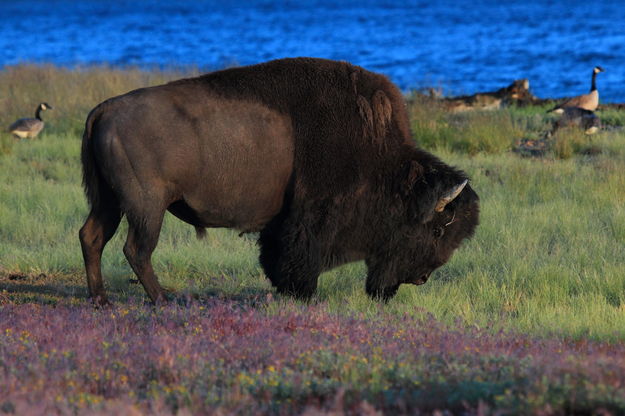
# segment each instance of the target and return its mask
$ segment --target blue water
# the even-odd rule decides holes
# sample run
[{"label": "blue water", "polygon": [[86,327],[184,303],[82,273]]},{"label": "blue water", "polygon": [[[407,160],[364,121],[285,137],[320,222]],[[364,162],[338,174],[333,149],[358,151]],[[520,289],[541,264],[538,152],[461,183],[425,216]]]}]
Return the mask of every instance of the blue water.
[{"label": "blue water", "polygon": [[76,66],[105,63],[115,66],[137,65],[146,67],[197,66],[206,71],[234,64],[245,65],[281,57],[311,56],[345,60],[386,74],[405,90],[427,86],[441,87],[446,94],[463,94],[497,89],[518,78],[528,78],[533,92],[540,97],[559,97],[581,94],[589,89],[592,66],[601,65],[606,71],[597,78],[602,102],[625,102],[625,2],[577,1],[480,0],[476,1],[352,1],[324,0],[292,1],[252,0],[235,2],[211,0],[190,1],[146,0],[142,1],[62,0],[0,1],[0,66],[28,62]]}]

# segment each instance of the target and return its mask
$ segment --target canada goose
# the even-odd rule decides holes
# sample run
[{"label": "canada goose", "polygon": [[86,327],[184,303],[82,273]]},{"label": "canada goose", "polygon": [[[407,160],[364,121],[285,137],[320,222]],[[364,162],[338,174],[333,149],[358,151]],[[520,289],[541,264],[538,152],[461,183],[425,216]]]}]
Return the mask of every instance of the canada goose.
[{"label": "canada goose", "polygon": [[550,110],[548,112],[554,112],[561,115],[564,111],[564,108],[569,107],[576,107],[591,111],[595,111],[597,109],[599,102],[599,94],[596,85],[596,78],[597,74],[604,71],[602,67],[597,66],[593,69],[590,93],[571,98]]},{"label": "canada goose", "polygon": [[44,127],[44,122],[41,118],[41,112],[53,108],[48,104],[43,102],[38,105],[35,114],[35,118],[23,118],[16,121],[9,127],[9,132],[20,138],[33,138],[37,136]]},{"label": "canada goose", "polygon": [[582,129],[587,134],[595,134],[601,127],[601,123],[599,118],[591,111],[577,107],[567,107],[563,109],[563,115],[555,122],[551,133],[554,134],[558,129],[568,127],[577,127]]}]

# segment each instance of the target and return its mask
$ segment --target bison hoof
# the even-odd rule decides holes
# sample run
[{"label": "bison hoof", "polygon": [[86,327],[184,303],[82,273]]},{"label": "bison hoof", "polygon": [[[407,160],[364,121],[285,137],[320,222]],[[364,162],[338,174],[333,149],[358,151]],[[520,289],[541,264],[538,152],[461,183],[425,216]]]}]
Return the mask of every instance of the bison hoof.
[{"label": "bison hoof", "polygon": [[90,295],[90,299],[93,304],[96,308],[102,308],[107,307],[112,305],[112,304],[108,299],[106,295],[102,294],[101,295],[91,296]]},{"label": "bison hoof", "polygon": [[301,289],[287,288],[278,287],[276,292],[282,295],[287,295],[299,300],[305,301],[309,301],[312,297],[314,290],[305,289]]},{"label": "bison hoof", "polygon": [[167,290],[163,290],[155,299],[151,299],[151,303],[156,306],[162,306],[166,305],[172,301],[175,300],[175,293]]},{"label": "bison hoof", "polygon": [[367,294],[374,300],[378,301],[387,302],[394,297],[398,290],[399,284],[394,286],[381,288],[371,289],[373,288],[367,288]]},{"label": "bison hoof", "polygon": [[165,296],[171,297],[175,296],[177,291],[173,288],[165,286],[162,286],[163,294],[164,292]]}]

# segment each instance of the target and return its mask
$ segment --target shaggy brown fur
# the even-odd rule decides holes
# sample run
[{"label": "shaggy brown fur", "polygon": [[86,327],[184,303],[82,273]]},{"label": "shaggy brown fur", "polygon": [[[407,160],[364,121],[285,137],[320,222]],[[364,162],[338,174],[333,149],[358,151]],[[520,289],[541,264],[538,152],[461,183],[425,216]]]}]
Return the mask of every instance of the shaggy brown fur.
[{"label": "shaggy brown fur", "polygon": [[389,299],[402,283],[423,284],[434,269],[445,263],[462,241],[472,235],[478,222],[478,197],[469,185],[440,213],[434,210],[439,199],[467,179],[465,175],[416,147],[412,139],[403,96],[386,77],[343,62],[306,58],[278,60],[252,66],[229,69],[152,88],[141,89],[103,102],[90,113],[86,123],[82,152],[84,184],[92,210],[80,233],[90,295],[99,302],[106,302],[100,269],[101,252],[116,230],[122,215],[127,214],[129,231],[124,253],[153,302],[164,298],[150,261],[166,209],[201,230],[205,227],[233,227],[245,232],[260,231],[260,262],[277,291],[304,298],[313,295],[320,272],[351,261],[365,260],[369,268],[366,290],[373,297]]}]

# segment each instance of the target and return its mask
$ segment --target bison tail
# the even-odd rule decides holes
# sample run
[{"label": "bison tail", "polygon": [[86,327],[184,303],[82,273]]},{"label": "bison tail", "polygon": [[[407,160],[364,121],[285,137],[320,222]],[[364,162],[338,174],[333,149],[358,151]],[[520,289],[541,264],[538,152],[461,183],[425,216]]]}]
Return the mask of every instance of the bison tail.
[{"label": "bison tail", "polygon": [[94,125],[97,121],[98,117],[96,112],[97,108],[89,114],[86,122],[82,140],[81,153],[81,158],[83,174],[83,186],[90,208],[99,207],[101,203],[101,193],[107,186],[100,174],[95,157],[93,142],[93,136],[92,136]]},{"label": "bison tail", "polygon": [[197,239],[201,240],[205,238],[207,234],[207,232],[205,228],[196,226],[195,228],[196,234]]}]

